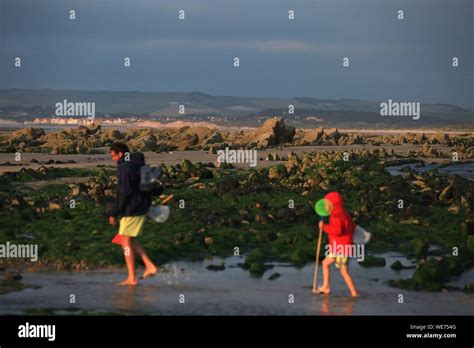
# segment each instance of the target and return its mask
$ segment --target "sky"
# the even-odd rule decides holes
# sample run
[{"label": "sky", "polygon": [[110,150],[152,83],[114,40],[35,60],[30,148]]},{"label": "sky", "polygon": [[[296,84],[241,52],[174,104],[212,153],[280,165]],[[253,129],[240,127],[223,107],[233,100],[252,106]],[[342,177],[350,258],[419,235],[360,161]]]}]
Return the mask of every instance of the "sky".
[{"label": "sky", "polygon": [[[474,0],[185,0],[0,0],[0,88],[15,88],[129,91],[159,91],[202,92],[214,95],[261,97],[312,97],[316,98],[413,101],[425,103],[449,103],[466,107],[474,107]],[[459,57],[459,67],[452,68],[452,57]],[[288,10],[295,10],[295,20],[288,20]],[[131,57],[131,67],[124,67],[124,57]],[[15,57],[21,57],[21,68],[14,67]],[[76,20],[69,20],[69,10],[76,11]],[[404,20],[397,19],[397,10],[404,10]],[[185,10],[185,20],[178,20],[179,10]],[[349,67],[343,67],[343,57],[349,57]],[[235,56],[240,59],[240,67],[233,66]]]}]

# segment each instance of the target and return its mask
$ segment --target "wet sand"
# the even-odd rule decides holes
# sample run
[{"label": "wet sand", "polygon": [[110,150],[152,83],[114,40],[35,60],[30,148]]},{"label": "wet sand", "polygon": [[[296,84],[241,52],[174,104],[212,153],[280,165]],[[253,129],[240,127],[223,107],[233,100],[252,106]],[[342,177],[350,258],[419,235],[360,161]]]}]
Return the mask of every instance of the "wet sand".
[{"label": "wet sand", "polygon": [[[387,267],[361,268],[355,260],[351,260],[350,269],[361,295],[355,299],[348,297],[348,291],[337,269],[332,268],[332,292],[331,296],[311,294],[314,263],[299,269],[285,264],[277,264],[260,279],[252,278],[249,273],[237,267],[237,263],[245,261],[243,257],[233,257],[223,260],[217,259],[200,262],[177,261],[167,265],[168,271],[146,280],[136,287],[122,287],[114,284],[126,277],[126,270],[65,273],[44,272],[24,274],[24,282],[43,286],[39,289],[28,289],[0,296],[0,314],[21,314],[25,309],[52,308],[59,313],[67,308],[74,307],[89,311],[102,311],[123,314],[148,315],[322,315],[471,315],[474,307],[474,296],[457,291],[435,293],[408,291],[390,287],[386,284],[389,279],[410,277],[413,269],[394,271],[388,266],[396,259],[407,265],[411,263],[400,254],[388,253],[383,255],[387,261]],[[462,287],[465,282],[474,282],[474,273],[468,271],[454,284]],[[208,264],[217,264],[225,260],[226,270],[216,272],[205,269]],[[271,282],[267,277],[277,272],[282,276]],[[76,294],[76,304],[69,304],[69,294]],[[184,293],[185,303],[178,303],[179,295]],[[398,294],[404,294],[404,303],[398,303]],[[294,294],[294,303],[289,303],[289,294]]]},{"label": "wet sand", "polygon": [[[21,162],[15,162],[15,153],[0,153],[0,173],[11,171],[18,171],[23,168],[28,168],[37,169],[43,165],[29,162],[33,159],[40,161],[57,160],[62,161],[73,160],[78,163],[66,164],[54,164],[50,166],[66,168],[93,168],[100,165],[111,166],[115,166],[115,163],[111,160],[106,148],[102,148],[103,154],[85,154],[53,155],[41,153],[21,153]],[[287,156],[291,150],[299,156],[305,153],[315,151],[319,152],[345,150],[349,151],[361,148],[372,149],[385,148],[388,153],[393,149],[395,153],[405,155],[408,151],[413,150],[418,151],[422,146],[416,145],[404,144],[406,145],[390,146],[356,145],[344,146],[305,146],[287,147],[282,150],[272,149],[257,151],[257,156],[258,160],[257,167],[266,167],[280,162],[276,161],[266,161],[265,159],[268,154],[283,156]],[[200,150],[195,150],[191,151],[176,151],[161,153],[145,152],[146,160],[148,164],[155,165],[162,163],[169,165],[176,165],[187,159],[193,162],[214,163],[217,159],[217,154],[210,154],[206,151]],[[429,162],[444,162],[448,159],[424,158]],[[235,164],[235,168],[249,168],[249,164]],[[442,151],[447,151],[446,147],[434,145],[433,148]],[[7,162],[14,164],[22,164],[15,166],[9,166],[1,165]]]}]

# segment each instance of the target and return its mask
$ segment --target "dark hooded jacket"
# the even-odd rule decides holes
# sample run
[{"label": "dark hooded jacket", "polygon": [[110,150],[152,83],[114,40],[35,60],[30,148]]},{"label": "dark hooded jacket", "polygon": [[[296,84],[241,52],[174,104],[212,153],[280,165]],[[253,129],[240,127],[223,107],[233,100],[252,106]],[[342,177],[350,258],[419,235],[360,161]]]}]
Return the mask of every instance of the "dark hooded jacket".
[{"label": "dark hooded jacket", "polygon": [[[323,230],[328,234],[329,242],[329,248],[331,253],[336,254],[338,249],[342,246],[353,245],[353,236],[355,228],[356,227],[350,216],[344,208],[343,205],[343,200],[338,192],[330,192],[324,198],[332,202],[333,208],[330,214],[330,218],[329,223],[324,225]],[[349,247],[348,250],[345,254],[351,254]],[[334,245],[337,250],[332,250]],[[348,256],[352,255],[345,255]]]},{"label": "dark hooded jacket", "polygon": [[139,191],[140,175],[140,169],[145,163],[145,159],[143,153],[137,152],[130,154],[129,161],[126,161],[124,156],[118,161],[117,176],[118,179],[115,204],[111,211],[111,215],[116,217],[139,216],[147,213],[151,204],[151,198],[150,194]]}]

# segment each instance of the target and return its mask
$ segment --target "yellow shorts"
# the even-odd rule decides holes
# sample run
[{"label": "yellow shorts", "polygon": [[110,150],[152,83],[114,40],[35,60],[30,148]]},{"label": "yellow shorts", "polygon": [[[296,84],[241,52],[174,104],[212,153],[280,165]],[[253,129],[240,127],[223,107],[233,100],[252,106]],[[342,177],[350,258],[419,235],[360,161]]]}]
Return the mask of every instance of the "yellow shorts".
[{"label": "yellow shorts", "polygon": [[349,259],[347,256],[337,255],[331,253],[331,254],[328,255],[328,257],[336,259],[335,260],[335,264],[337,268],[340,268],[342,266],[347,266],[348,264]]},{"label": "yellow shorts", "polygon": [[127,236],[132,237],[137,237],[141,232],[143,228],[146,218],[147,215],[143,215],[141,216],[137,216],[123,217],[120,219],[119,228],[119,235]]}]

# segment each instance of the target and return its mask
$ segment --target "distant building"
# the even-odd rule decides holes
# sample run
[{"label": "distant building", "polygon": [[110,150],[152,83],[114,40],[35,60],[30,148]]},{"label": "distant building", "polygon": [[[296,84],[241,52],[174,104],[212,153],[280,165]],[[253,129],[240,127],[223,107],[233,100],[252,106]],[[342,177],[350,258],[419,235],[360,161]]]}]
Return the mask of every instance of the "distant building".
[{"label": "distant building", "polygon": [[129,119],[115,118],[117,119],[108,119],[100,118],[90,119],[82,117],[76,117],[78,118],[70,117],[67,118],[63,117],[54,117],[52,118],[35,118],[33,121],[34,124],[45,124],[68,125],[87,125],[95,123],[98,124],[125,124],[139,121],[138,117],[133,117]]}]

